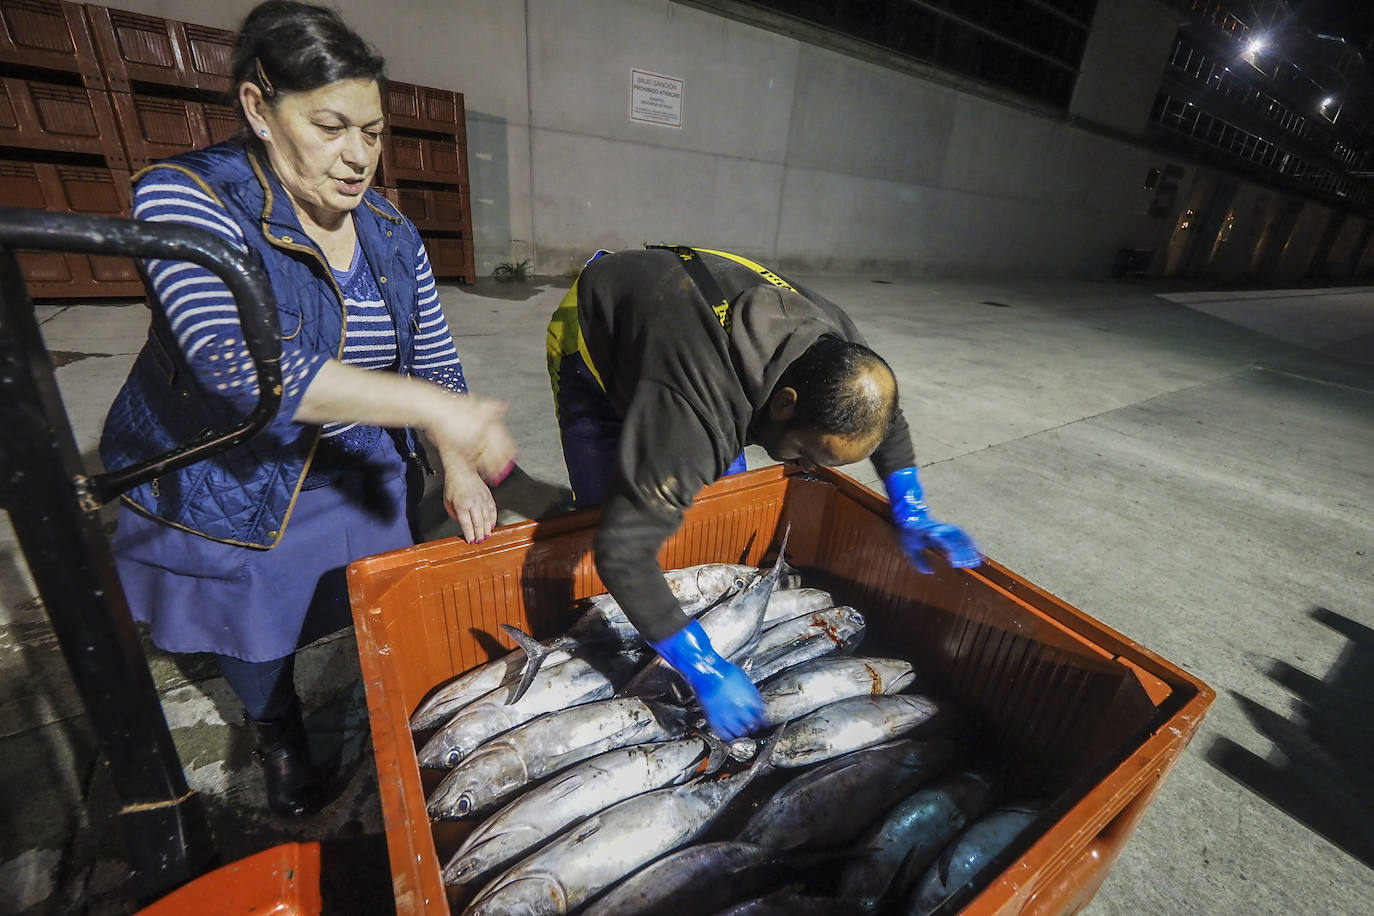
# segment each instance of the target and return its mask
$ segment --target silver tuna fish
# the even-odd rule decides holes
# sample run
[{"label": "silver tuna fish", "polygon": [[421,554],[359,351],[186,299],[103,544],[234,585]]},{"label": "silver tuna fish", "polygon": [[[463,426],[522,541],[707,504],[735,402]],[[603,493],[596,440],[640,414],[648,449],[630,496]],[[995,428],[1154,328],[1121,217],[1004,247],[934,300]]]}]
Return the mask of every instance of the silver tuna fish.
[{"label": "silver tuna fish", "polygon": [[775,887],[794,867],[791,857],[773,849],[733,841],[694,844],[669,854],[644,867],[597,898],[581,912],[581,916],[709,916],[736,902]]},{"label": "silver tuna fish", "polygon": [[499,688],[463,708],[428,740],[417,755],[421,767],[451,769],[487,739],[525,723],[541,714],[610,697],[642,660],[642,652],[617,652],[594,660],[577,657],[540,671],[528,691],[519,701],[507,703],[506,688]]},{"label": "silver tuna fish", "polygon": [[783,728],[774,759],[775,765],[781,767],[803,767],[822,762],[856,750],[874,746],[914,732],[935,718],[940,709],[934,700],[924,696],[903,694],[853,697],[837,701],[790,722]]},{"label": "silver tuna fish", "polygon": [[862,614],[849,606],[836,606],[807,613],[790,619],[762,632],[757,643],[747,654],[749,665],[762,667],[775,657],[788,652],[816,637],[826,637],[836,644],[838,649],[856,645],[866,631],[866,623]]},{"label": "silver tuna fish", "polygon": [[[503,656],[476,667],[444,683],[419,705],[410,718],[411,731],[417,732],[443,724],[463,707],[497,689],[511,685],[507,702],[516,702],[524,696],[540,668],[556,666],[576,655],[591,656],[619,648],[631,649],[645,646],[643,638],[625,616],[613,598],[606,594],[588,600],[583,611],[566,634],[543,642],[506,623],[500,627],[518,646]],[[706,602],[684,605],[682,610],[690,616],[706,608]]]},{"label": "silver tuna fish", "polygon": [[527,854],[542,843],[590,815],[636,795],[716,771],[726,760],[725,748],[711,735],[704,733],[697,737],[633,746],[606,752],[582,763],[520,796],[477,826],[443,868],[443,880],[450,885],[469,884]]},{"label": "silver tuna fish", "polygon": [[923,916],[938,907],[943,901],[974,881],[995,857],[1013,843],[1036,818],[1039,807],[1032,805],[1009,805],[990,812],[965,829],[940,855],[919,880],[898,912],[918,916]]},{"label": "silver tuna fish", "polygon": [[790,588],[783,588],[781,580],[778,588],[770,598],[763,621],[763,628],[767,629],[782,622],[811,612],[835,606],[831,593],[821,589],[808,587]]},{"label": "silver tuna fish", "polygon": [[981,773],[959,772],[942,778],[903,799],[853,845],[855,856],[847,861],[839,882],[840,896],[856,903],[864,912],[877,912],[899,899],[949,843],[992,802],[995,790],[991,778]]},{"label": "silver tuna fish", "polygon": [[540,850],[517,863],[487,885],[465,911],[468,916],[545,916],[561,916],[574,910],[606,888],[647,863],[691,841],[713,822],[727,803],[755,778],[768,770],[772,741],[761,750],[750,770],[726,779],[700,778],[683,785],[655,790],[622,801],[566,831]]},{"label": "silver tuna fish", "polygon": [[[420,731],[443,724],[461,708],[503,686],[516,683],[527,667],[529,659],[524,650],[518,648],[498,658],[476,667],[444,683],[418,706],[409,721],[412,731]],[[577,641],[571,639],[551,640],[547,653],[539,660],[552,666],[568,660]]]},{"label": "silver tuna fish", "polygon": [[764,701],[766,726],[775,726],[815,711],[831,703],[851,697],[897,693],[911,683],[915,676],[911,663],[901,659],[862,657],[839,657],[817,659],[784,671],[767,682],[759,691]]},{"label": "silver tuna fish", "polygon": [[[628,647],[644,645],[643,638],[615,599],[608,592],[585,600],[583,604],[584,609],[566,634],[580,643],[589,643],[595,645],[616,644]],[[681,603],[682,612],[689,616],[696,616],[709,607],[719,596],[710,599],[698,598]]]},{"label": "silver tuna fish", "polygon": [[[747,650],[756,643],[762,630],[762,621],[770,598],[785,567],[784,556],[790,527],[784,531],[777,560],[768,574],[756,577],[749,585],[725,601],[702,613],[698,619],[716,652],[727,658]],[[630,695],[655,696],[672,695],[683,699],[692,696],[679,674],[661,657],[654,657],[626,686],[624,693]]]},{"label": "silver tuna fish", "polygon": [[731,591],[743,588],[760,573],[757,567],[739,564],[712,563],[665,571],[664,576],[668,586],[680,603],[708,603]]},{"label": "silver tuna fish", "polygon": [[842,642],[838,643],[825,634],[818,633],[799,645],[784,651],[771,653],[767,661],[759,663],[750,658],[741,665],[755,684],[762,684],[785,670],[815,659],[853,653],[864,633],[858,630]]},{"label": "silver tuna fish", "polygon": [[433,791],[428,801],[428,813],[432,819],[453,820],[483,814],[495,809],[530,784],[560,770],[614,748],[682,737],[689,730],[685,710],[632,697],[597,701],[545,714],[485,742],[454,767]]},{"label": "silver tuna fish", "polygon": [[892,806],[892,799],[903,797],[945,768],[955,754],[955,742],[943,737],[926,740],[899,740],[846,755],[796,776],[757,809],[739,833],[737,840],[780,849],[815,848],[845,845]]}]

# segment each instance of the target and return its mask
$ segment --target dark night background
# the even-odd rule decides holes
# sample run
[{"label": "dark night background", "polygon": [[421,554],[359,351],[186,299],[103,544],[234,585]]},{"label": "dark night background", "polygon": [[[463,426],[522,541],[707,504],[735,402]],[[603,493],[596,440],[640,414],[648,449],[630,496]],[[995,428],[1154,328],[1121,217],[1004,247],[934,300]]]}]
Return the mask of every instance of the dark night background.
[{"label": "dark night background", "polygon": [[1365,51],[1374,35],[1374,0],[1294,0],[1291,6],[1297,17],[1314,31],[1347,39]]}]

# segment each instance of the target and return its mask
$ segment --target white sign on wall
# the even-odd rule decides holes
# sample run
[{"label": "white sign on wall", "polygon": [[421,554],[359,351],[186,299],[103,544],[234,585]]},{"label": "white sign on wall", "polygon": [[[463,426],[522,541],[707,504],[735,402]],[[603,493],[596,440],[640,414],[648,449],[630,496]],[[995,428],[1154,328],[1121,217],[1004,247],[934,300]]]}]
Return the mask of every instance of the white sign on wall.
[{"label": "white sign on wall", "polygon": [[630,119],[635,121],[677,128],[681,128],[683,80],[632,68]]}]

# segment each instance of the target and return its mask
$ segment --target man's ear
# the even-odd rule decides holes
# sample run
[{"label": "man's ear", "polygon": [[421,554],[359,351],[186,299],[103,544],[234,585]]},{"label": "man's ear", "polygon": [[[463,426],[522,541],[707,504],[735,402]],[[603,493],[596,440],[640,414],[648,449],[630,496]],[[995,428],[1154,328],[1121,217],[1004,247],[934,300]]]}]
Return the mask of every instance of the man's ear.
[{"label": "man's ear", "polygon": [[770,420],[776,423],[786,423],[791,420],[796,408],[798,396],[796,390],[790,387],[782,387],[775,390],[769,401],[768,408],[768,413]]}]

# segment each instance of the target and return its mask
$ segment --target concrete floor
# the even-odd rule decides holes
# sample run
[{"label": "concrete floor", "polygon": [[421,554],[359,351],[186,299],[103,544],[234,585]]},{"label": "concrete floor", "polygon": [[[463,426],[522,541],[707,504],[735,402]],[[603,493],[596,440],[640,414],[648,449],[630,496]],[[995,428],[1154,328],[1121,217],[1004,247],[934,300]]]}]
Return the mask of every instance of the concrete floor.
[{"label": "concrete floor", "polygon": [[[1209,682],[1217,702],[1087,913],[1094,915],[1369,912],[1374,888],[1374,497],[1374,290],[1364,288],[1195,292],[1136,284],[1000,279],[954,281],[822,276],[804,278],[845,307],[897,371],[932,508],[975,534],[988,555]],[[110,787],[8,527],[0,534],[0,659],[0,912],[123,913],[134,909],[110,807]],[[267,814],[233,697],[202,658],[175,659],[147,648],[190,783],[204,795],[226,861],[288,839],[374,833],[381,829],[353,639],[345,634],[307,650],[300,677],[321,750],[340,758],[348,783],[339,801],[306,824],[285,824]],[[498,492],[503,522],[557,511],[566,484],[543,366],[543,327],[567,282],[537,279],[528,285],[445,287],[443,297],[473,391],[511,398],[510,425],[522,448],[521,471]],[[106,408],[145,332],[142,305],[40,306],[39,313],[79,444],[90,455]],[[845,469],[872,485],[871,467]],[[435,520],[434,536],[452,535],[453,527]]]}]

